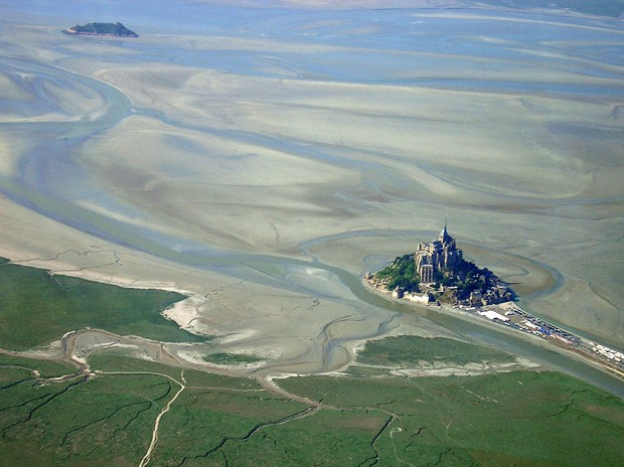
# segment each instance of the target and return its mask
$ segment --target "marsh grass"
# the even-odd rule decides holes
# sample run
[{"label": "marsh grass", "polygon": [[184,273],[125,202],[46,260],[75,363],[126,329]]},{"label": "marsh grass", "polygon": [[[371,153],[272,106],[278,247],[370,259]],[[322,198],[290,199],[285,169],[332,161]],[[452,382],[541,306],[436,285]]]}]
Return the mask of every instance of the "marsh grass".
[{"label": "marsh grass", "polygon": [[[252,379],[228,377],[168,366],[131,357],[126,350],[99,351],[87,357],[95,377],[76,375],[65,383],[34,379],[32,369],[48,377],[74,373],[75,367],[52,361],[0,355],[0,462],[6,465],[123,466],[137,465],[148,447],[156,417],[186,381],[184,389],[163,418],[151,464],[195,466],[216,465],[257,466],[344,465],[433,465],[596,466],[609,466],[621,464],[624,404],[621,400],[573,378],[558,373],[514,372],[468,377],[340,377],[312,376],[277,380],[287,391],[321,402],[321,408],[314,410],[302,403],[269,393]],[[175,294],[123,289],[48,275],[45,271],[4,264],[0,265],[2,284],[0,303],[0,343],[20,348],[42,344],[75,327],[89,325],[124,334],[137,325],[140,335],[189,337],[172,323],[162,323],[158,311],[181,297]],[[428,339],[405,336],[370,342],[358,357],[361,362],[382,365],[410,365],[422,361],[444,361],[459,364],[477,361],[506,362],[513,358],[502,352],[449,339]],[[217,352],[210,356],[221,362],[248,363],[251,357]]]},{"label": "marsh grass", "polygon": [[132,334],[155,340],[178,342],[199,342],[207,339],[181,329],[173,322],[163,317],[160,313],[176,302],[186,298],[180,294],[158,290],[129,289],[76,278],[50,274],[45,270],[11,264],[6,261],[0,265],[0,348],[14,350],[23,350],[48,344],[69,331],[87,327],[98,328],[122,335]]},{"label": "marsh grass", "polygon": [[[254,459],[268,459],[265,465],[284,466],[322,465],[339,467],[344,466],[372,465],[376,455],[372,442],[387,420],[389,415],[379,412],[372,412],[365,410],[351,410],[347,411],[331,410],[323,410],[311,416],[293,421],[284,425],[269,426],[247,441],[233,443],[225,449],[224,453],[232,465],[254,467]],[[394,465],[389,462],[384,465]]]},{"label": "marsh grass", "polygon": [[33,359],[8,355],[0,355],[0,369],[4,370],[6,368],[16,367],[25,369],[36,370],[39,372],[42,377],[47,378],[56,377],[74,373],[76,372],[76,367],[66,363],[40,359]]},{"label": "marsh grass", "polygon": [[[277,380],[287,391],[322,402],[322,409],[312,412],[307,405],[270,394],[251,379],[220,376],[184,369],[186,388],[161,421],[158,443],[152,461],[155,465],[239,465],[296,466],[317,463],[328,466],[369,465],[378,458],[380,465],[431,465],[602,466],[617,465],[621,458],[621,434],[624,429],[624,403],[617,398],[567,376],[555,373],[513,372],[474,377],[416,378],[361,378],[313,376]],[[180,387],[164,375],[181,380],[181,369],[165,367],[159,364],[118,355],[96,354],[91,364],[102,371],[147,372],[143,374],[97,374],[93,380],[83,378],[60,384],[38,384],[32,377],[29,368],[3,368],[0,372],[0,423],[2,460],[17,465],[137,465],[148,445],[156,415]]]},{"label": "marsh grass", "polygon": [[[259,427],[265,424],[279,421],[305,410],[304,404],[273,396],[265,391],[232,391],[227,389],[191,387],[183,393],[180,399],[162,421],[162,436],[155,452],[160,465],[179,465],[183,461],[183,466],[225,465],[223,454],[229,456],[232,451],[237,452],[246,444],[245,440]],[[271,458],[263,459],[256,450],[248,450],[241,456],[251,465],[280,465]],[[262,430],[248,439],[262,435]],[[228,465],[240,465],[236,461]]]},{"label": "marsh grass", "polygon": [[495,363],[510,363],[515,361],[514,357],[502,351],[453,339],[443,338],[425,338],[413,336],[397,336],[374,341],[368,342],[363,350],[358,353],[357,361],[361,363],[379,365],[417,364],[422,361],[430,363],[439,362],[447,362],[461,365],[484,362]]},{"label": "marsh grass", "polygon": [[[147,360],[138,359],[121,352],[107,350],[106,352],[99,352],[91,355],[88,360],[92,370],[108,372],[150,373],[167,375],[179,381],[181,377],[182,368],[174,367]],[[242,390],[259,389],[259,384],[252,378],[237,377],[227,376],[195,370],[184,369],[184,376],[188,386],[208,388],[213,388]]]},{"label": "marsh grass", "polygon": [[402,429],[390,435],[390,430],[378,439],[377,447],[386,465],[408,462],[417,465],[433,465],[443,459],[441,465],[470,465],[563,466],[603,466],[618,465],[622,458],[621,434],[624,429],[624,403],[619,399],[573,378],[557,373],[511,372],[473,377],[418,378],[379,378],[372,380],[357,378],[302,377],[280,380],[280,385],[288,391],[346,409],[369,407],[399,415],[394,426]]},{"label": "marsh grass", "polygon": [[[8,388],[5,384],[0,391],[0,409],[4,415],[0,421],[0,451],[9,453],[9,458],[14,458],[14,465],[23,465],[27,459],[36,460],[34,465],[136,465],[147,447],[151,427],[160,407],[167,399],[171,391],[171,381],[159,376],[149,375],[99,377],[89,380],[85,378],[65,383],[36,384],[33,379],[20,380],[17,374],[15,382]],[[7,461],[3,454],[2,462]]]},{"label": "marsh grass", "polygon": [[220,353],[214,353],[204,356],[203,359],[207,362],[213,363],[221,365],[238,365],[254,363],[264,360],[263,359],[252,355],[242,354],[237,354],[218,352]]}]

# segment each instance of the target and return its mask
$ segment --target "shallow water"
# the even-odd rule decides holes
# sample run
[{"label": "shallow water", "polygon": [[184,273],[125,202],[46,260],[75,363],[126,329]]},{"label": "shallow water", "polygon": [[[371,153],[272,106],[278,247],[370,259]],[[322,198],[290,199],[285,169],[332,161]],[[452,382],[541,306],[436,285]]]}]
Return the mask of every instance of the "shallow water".
[{"label": "shallow water", "polygon": [[[123,2],[115,12],[128,28],[165,33],[178,32],[182,17],[186,32],[329,47],[313,56],[290,51],[211,51],[177,48],[164,43],[158,46],[137,41],[124,42],[122,48],[135,54],[108,57],[116,66],[144,61],[191,66],[218,72],[248,76],[278,78],[288,76],[343,83],[390,84],[407,88],[422,87],[494,94],[503,93],[597,102],[612,101],[624,98],[624,51],[622,26],[619,22],[526,15],[479,14],[468,19],[456,17],[470,12],[459,11],[439,16],[420,11],[392,10],[325,13],[277,10],[245,10],[184,4],[173,14],[162,3],[146,10],[144,2]],[[86,89],[108,103],[99,117],[66,121],[25,121],[0,123],[1,129],[38,143],[23,153],[14,174],[0,177],[1,194],[39,213],[96,237],[193,268],[205,269],[272,288],[299,292],[321,297],[328,292],[302,280],[296,273],[313,267],[320,274],[332,274],[347,287],[355,300],[378,309],[377,315],[367,310],[349,319],[366,321],[371,329],[345,337],[327,338],[318,371],[327,371],[346,362],[344,344],[385,334],[394,327],[397,313],[417,313],[447,329],[476,342],[493,345],[584,379],[622,397],[624,393],[622,382],[578,360],[506,334],[452,316],[393,303],[366,291],[357,276],[316,259],[313,263],[270,254],[257,255],[214,247],[209,237],[203,242],[186,236],[184,230],[158,230],[88,209],[80,201],[88,198],[109,211],[134,219],[150,219],[153,213],[122,199],[101,183],[81,160],[82,146],[132,115],[148,117],[174,128],[284,151],[297,157],[358,171],[372,172],[394,157],[391,153],[377,162],[361,161],[293,137],[272,135],[245,128],[225,129],[190,124],[156,109],[134,107],[122,91],[101,82],[60,68],[23,60],[7,59],[0,62],[0,70],[10,75],[29,73],[80,93]],[[9,7],[22,15],[31,8],[58,18],[78,17],[87,12],[80,2],[62,1],[50,8],[49,2],[30,1]],[[10,109],[42,114],[55,109],[38,87],[37,100],[21,107],[13,101]],[[335,234],[328,230],[328,236],[303,240],[299,245],[303,252],[328,239],[348,240],[358,233],[351,231]],[[548,69],[550,74],[542,80],[523,73],[510,79],[507,69]],[[622,200],[622,195],[610,198],[573,200],[578,205]],[[551,206],[556,200],[546,197],[530,201],[532,206]],[[388,177],[387,184],[410,183],[410,178]],[[83,60],[100,58],[83,51],[75,55]],[[435,175],[436,168],[421,161],[418,166]],[[171,171],[170,176],[185,174],[184,164]],[[380,186],[380,177],[372,176],[369,184]],[[276,67],[267,69],[267,53]],[[482,188],[483,200],[494,195]],[[509,200],[523,201],[522,197],[510,195]],[[407,231],[399,229],[392,234],[401,236]],[[614,139],[622,138],[616,127]],[[564,125],[556,128],[574,132]],[[385,229],[370,229],[376,234]],[[593,138],[602,138],[599,130]]]}]

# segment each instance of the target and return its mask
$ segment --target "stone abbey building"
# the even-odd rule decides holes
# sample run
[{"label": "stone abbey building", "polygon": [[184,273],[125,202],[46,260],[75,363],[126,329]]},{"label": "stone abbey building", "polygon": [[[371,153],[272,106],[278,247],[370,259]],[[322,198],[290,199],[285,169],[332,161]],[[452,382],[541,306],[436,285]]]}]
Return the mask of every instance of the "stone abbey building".
[{"label": "stone abbey building", "polygon": [[446,269],[452,269],[461,265],[463,260],[463,253],[461,249],[457,249],[455,240],[447,233],[447,225],[445,224],[444,228],[440,234],[438,239],[428,244],[420,243],[418,249],[414,254],[414,258],[417,272],[420,277],[420,282],[424,284],[430,284],[436,282],[436,272],[440,272]]}]

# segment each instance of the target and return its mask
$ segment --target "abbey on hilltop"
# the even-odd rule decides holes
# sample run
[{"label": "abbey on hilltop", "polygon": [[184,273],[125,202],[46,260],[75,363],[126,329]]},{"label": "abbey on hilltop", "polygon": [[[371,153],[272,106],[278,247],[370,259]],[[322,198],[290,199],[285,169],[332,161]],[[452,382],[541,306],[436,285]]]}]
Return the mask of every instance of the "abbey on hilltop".
[{"label": "abbey on hilltop", "polygon": [[374,275],[368,275],[367,280],[377,288],[382,287],[392,291],[396,298],[406,298],[419,302],[436,301],[468,306],[479,306],[510,301],[515,297],[511,289],[486,268],[480,269],[475,264],[464,259],[462,250],[457,248],[455,239],[449,235],[446,223],[438,238],[430,243],[420,243],[415,253],[397,257],[394,262]]},{"label": "abbey on hilltop", "polygon": [[447,270],[452,270],[459,267],[463,261],[463,254],[462,250],[456,248],[456,241],[448,234],[446,222],[444,228],[440,234],[439,239],[427,244],[420,243],[415,254],[416,271],[420,278],[420,282],[424,284],[436,283],[436,277],[441,272]]}]

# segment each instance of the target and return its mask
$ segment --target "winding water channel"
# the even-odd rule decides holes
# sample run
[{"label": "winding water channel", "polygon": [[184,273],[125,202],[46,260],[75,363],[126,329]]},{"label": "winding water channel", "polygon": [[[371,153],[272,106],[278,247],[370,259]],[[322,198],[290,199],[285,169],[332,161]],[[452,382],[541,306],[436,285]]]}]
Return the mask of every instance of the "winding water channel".
[{"label": "winding water channel", "polygon": [[[486,343],[577,377],[624,398],[624,382],[575,357],[544,345],[461,318],[427,309],[391,302],[366,290],[358,276],[319,261],[309,262],[277,256],[249,254],[214,249],[209,246],[156,232],[87,210],[73,201],[96,193],[101,202],[131,216],[142,216],[140,212],[132,212],[132,207],[119,205],[115,198],[109,195],[73,157],[85,140],[113,127],[134,113],[130,100],[120,91],[102,82],[61,69],[17,60],[6,60],[0,64],[0,69],[8,74],[29,73],[55,82],[62,86],[87,87],[107,102],[106,111],[91,120],[71,121],[25,121],[0,123],[0,130],[16,132],[38,142],[20,161],[14,174],[0,177],[0,192],[17,203],[64,224],[120,245],[193,268],[208,269],[247,281],[282,289],[299,291],[314,294],[314,290],[290,280],[288,272],[298,268],[314,269],[335,275],[358,300],[379,309],[378,325],[373,333],[336,338],[328,335],[323,350],[323,362],[318,371],[329,371],[345,359],[344,343],[383,335],[393,328],[393,320],[400,313],[417,313],[429,320],[472,341]],[[164,115],[152,114],[153,118],[165,119]],[[369,319],[366,315],[352,319]]]}]

